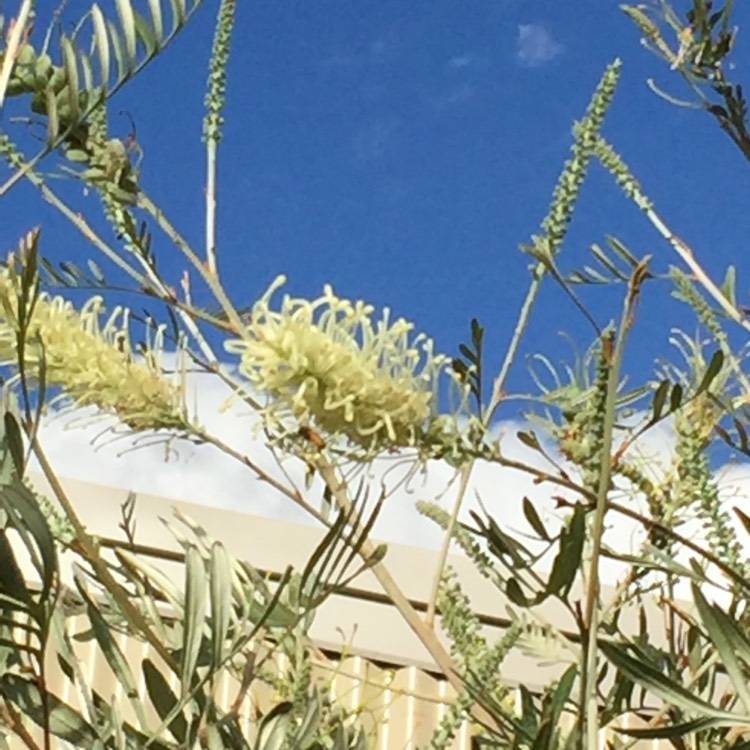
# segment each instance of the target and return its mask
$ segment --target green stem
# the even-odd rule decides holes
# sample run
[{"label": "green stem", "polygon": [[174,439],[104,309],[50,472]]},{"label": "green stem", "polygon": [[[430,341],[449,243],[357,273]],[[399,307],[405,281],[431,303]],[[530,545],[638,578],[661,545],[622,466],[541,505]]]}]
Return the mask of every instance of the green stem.
[{"label": "green stem", "polygon": [[538,263],[532,271],[532,281],[529,287],[516,324],[512,338],[499,373],[494,383],[492,398],[483,419],[485,426],[489,424],[496,410],[503,398],[505,382],[516,356],[517,351],[529,320],[530,314],[541,286],[541,282],[548,269],[544,264]]},{"label": "green stem", "polygon": [[458,517],[476,459],[472,459],[461,470],[458,492],[444,536],[437,563],[427,610],[425,617],[425,626],[433,629],[438,597],[444,569],[446,564],[452,538],[457,523]]},{"label": "green stem", "polygon": [[[541,281],[547,270],[543,263],[538,263],[532,271],[532,278],[501,368],[493,386],[493,393],[489,404],[482,417],[482,424],[487,428],[503,397],[505,383],[527,325],[529,317],[541,285]],[[424,623],[429,627],[433,628],[439,589],[450,548],[450,543],[454,533],[462,505],[468,488],[468,483],[477,459],[471,459],[461,470],[459,489],[444,536],[433,579],[431,594]]]},{"label": "green stem", "polygon": [[602,338],[603,355],[607,369],[607,387],[604,408],[604,418],[598,488],[591,534],[591,547],[585,604],[582,623],[585,635],[581,693],[585,724],[586,747],[590,750],[598,749],[599,719],[597,692],[599,617],[600,573],[599,569],[605,518],[608,507],[608,497],[612,480],[612,454],[618,382],[625,343],[633,320],[632,309],[639,292],[646,266],[644,264],[635,270],[630,282],[617,335],[605,333]]}]

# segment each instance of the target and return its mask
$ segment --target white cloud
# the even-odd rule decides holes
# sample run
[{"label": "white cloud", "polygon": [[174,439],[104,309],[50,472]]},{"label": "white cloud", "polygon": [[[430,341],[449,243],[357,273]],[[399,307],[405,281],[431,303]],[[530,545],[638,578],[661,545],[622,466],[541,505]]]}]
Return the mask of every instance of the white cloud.
[{"label": "white cloud", "polygon": [[562,45],[554,39],[550,32],[544,26],[537,24],[523,24],[518,26],[517,47],[516,57],[520,64],[529,67],[536,67],[551,61],[563,53],[564,49]]},{"label": "white cloud", "polygon": [[[212,446],[181,441],[149,443],[133,448],[133,437],[114,440],[102,434],[102,422],[86,422],[79,411],[74,422],[88,426],[71,426],[71,415],[47,418],[41,431],[41,441],[52,463],[61,476],[182,500],[297,521],[312,522],[302,510],[253,474],[251,470]],[[379,539],[437,549],[443,536],[433,522],[421,516],[415,508],[416,500],[436,500],[446,511],[452,508],[458,487],[454,470],[443,462],[434,461],[419,470],[410,458],[385,457],[354,478],[353,487],[363,477],[373,499],[383,486],[388,494],[374,533]],[[569,493],[550,483],[536,484],[530,474],[480,461],[475,466],[461,516],[464,521],[482,505],[507,531],[525,533],[530,530],[523,514],[523,497],[528,497],[552,532],[559,528],[562,516],[556,507],[557,495],[573,499]],[[200,423],[235,450],[250,457],[272,476],[286,483],[289,476],[314,504],[322,499],[322,485],[318,482],[305,492],[305,465],[289,458],[281,469],[255,429],[257,418],[247,409],[236,405],[223,410],[229,391],[211,375],[190,375],[191,402],[200,404]],[[750,515],[750,464],[728,466],[718,474],[728,509],[737,504]],[[655,479],[667,465],[674,446],[674,436],[668,424],[662,424],[639,442],[639,451],[652,465]],[[497,427],[502,431],[502,448],[505,456],[545,469],[545,459],[517,439],[516,432],[527,427],[522,423],[507,421]],[[635,521],[611,514],[605,542],[623,551],[635,551],[644,534]],[[604,561],[603,579],[613,584],[624,568],[620,563]],[[680,531],[699,540],[702,534],[699,521]],[[638,510],[638,499],[623,497],[618,501]],[[738,535],[747,534],[738,524]]]}]

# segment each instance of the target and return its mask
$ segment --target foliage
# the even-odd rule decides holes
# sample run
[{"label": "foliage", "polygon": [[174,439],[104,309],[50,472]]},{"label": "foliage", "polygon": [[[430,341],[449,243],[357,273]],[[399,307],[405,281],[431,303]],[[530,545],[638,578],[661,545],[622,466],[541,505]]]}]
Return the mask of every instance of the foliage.
[{"label": "foliage", "polygon": [[[727,508],[711,460],[716,445],[749,455],[750,383],[729,329],[750,330],[745,311],[738,306],[733,266],[718,284],[704,271],[695,254],[666,224],[618,150],[601,134],[622,66],[617,60],[605,70],[573,135],[572,147],[538,231],[520,249],[532,259],[528,291],[499,372],[489,388],[485,327],[475,318],[455,357],[440,354],[409,322],[336,295],[328,285],[319,300],[272,299],[283,278],[248,309],[234,306],[222,284],[217,243],[217,164],[236,2],[219,3],[206,99],[206,247],[193,249],[141,182],[139,165],[143,155],[133,133],[122,140],[108,132],[109,98],[166,47],[199,10],[200,3],[170,0],[170,32],[166,32],[161,0],[148,0],[145,15],[128,0],[117,0],[111,19],[96,4],[70,35],[52,22],[40,41],[32,29],[33,3],[22,1],[17,22],[4,24],[0,64],[0,101],[44,125],[44,147],[30,159],[23,154],[23,134],[2,124],[0,150],[10,171],[0,195],[25,179],[76,227],[112,269],[104,270],[93,257],[54,265],[43,254],[40,230],[31,228],[0,272],[0,361],[5,373],[0,463],[0,727],[27,748],[52,747],[54,741],[95,748],[365,748],[371,738],[311,674],[318,653],[308,634],[318,605],[367,568],[457,692],[428,746],[446,749],[463,722],[471,722],[478,746],[535,750],[597,747],[604,728],[610,748],[628,748],[633,738],[665,739],[678,748],[750,747],[750,560],[735,527],[750,533],[749,516]],[[169,525],[184,553],[168,574],[137,551],[134,497],[122,507],[124,539],[107,547],[83,526],[44,454],[41,422],[50,409],[87,407],[133,436],[210,443],[307,512],[325,531],[305,568],[272,583],[184,516]],[[387,551],[369,538],[384,493],[369,516],[367,465],[384,452],[417,461],[444,461],[457,472],[459,495],[451,512],[429,501],[418,507],[446,531],[426,616],[421,617],[389,571]],[[731,1],[716,11],[708,0],[695,0],[683,20],[667,2],[622,7],[652,49],[688,82],[700,103],[750,159],[743,87],[727,79],[723,65],[735,43]],[[592,333],[583,357],[558,367],[547,352],[532,357],[533,394],[515,394],[527,407],[530,426],[516,436],[540,461],[510,459],[493,428],[498,412],[512,399],[504,387],[543,283],[556,284],[585,319]],[[591,246],[591,260],[569,262],[564,240],[590,165],[598,160],[675,253],[678,262],[662,274],[615,236]],[[276,477],[202,426],[184,398],[189,369],[217,377],[255,414],[275,457],[300,462],[326,486],[321,500]],[[521,533],[487,510],[459,516],[472,471],[479,461],[524,472],[557,494],[558,514],[550,519],[527,498],[519,498],[528,527]],[[663,288],[693,309],[699,334],[673,333],[674,351],[636,384],[626,380],[626,344],[635,337],[639,298]],[[446,558],[450,544],[457,544],[507,605],[508,619],[500,638],[484,631],[481,602],[472,602]],[[41,168],[48,159],[60,174],[96,194],[117,241],[108,242],[52,188]],[[161,231],[213,298],[214,308],[194,305],[189,273],[178,293],[165,282],[151,241]],[[88,641],[102,651],[127,705],[100,693],[88,682],[78,645]],[[656,469],[638,450],[640,438],[662,423],[671,425],[676,445],[667,465]],[[590,285],[610,285],[623,301],[619,320],[599,321],[585,301]],[[544,682],[510,685],[502,667],[511,654],[552,668]],[[613,545],[607,528],[626,517],[642,530],[637,550]],[[49,669],[59,669],[82,698],[76,704],[49,690]],[[120,633],[149,645],[151,657],[133,665],[118,642]],[[54,496],[41,497],[25,478],[32,456],[43,469]],[[601,585],[602,561],[616,559],[627,569],[614,591]],[[248,724],[243,710],[263,685],[273,698]],[[150,305],[144,314],[104,304],[124,296]],[[218,686],[230,683],[231,705],[218,700]],[[74,290],[98,293],[76,308]],[[147,331],[142,343],[132,344],[135,323]],[[722,594],[722,605],[710,600],[709,584]],[[73,561],[69,579],[61,573],[61,560]]]}]

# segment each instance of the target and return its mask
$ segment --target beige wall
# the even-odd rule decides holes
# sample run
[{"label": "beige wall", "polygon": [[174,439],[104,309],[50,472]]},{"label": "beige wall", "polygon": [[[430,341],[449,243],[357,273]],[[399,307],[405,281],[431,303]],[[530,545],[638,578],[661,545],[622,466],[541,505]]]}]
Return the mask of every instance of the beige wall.
[{"label": "beige wall", "polygon": [[[388,602],[367,600],[383,595],[372,574],[365,574],[355,582],[356,590],[330,598],[320,609],[311,632],[320,648],[339,653],[344,644],[349,655],[343,662],[320,662],[317,667],[319,680],[350,708],[366,707],[362,717],[373,733],[374,747],[412,750],[425,744],[444,713],[454,693],[447,683],[424,672],[435,667],[426,651]],[[322,537],[322,529],[162,498],[139,494],[136,507],[137,541],[151,550],[161,569],[183,579],[178,564],[164,560],[164,551],[180,552],[180,548],[160,519],[173,517],[174,508],[196,521],[212,537],[221,540],[229,552],[263,570],[281,572],[290,564],[300,569]],[[127,497],[126,491],[70,480],[63,483],[88,529],[97,536],[120,538],[120,507]],[[436,562],[436,552],[393,544],[389,546],[386,563],[407,596],[418,605],[427,600]],[[497,620],[506,617],[507,600],[464,558],[456,555],[450,559],[466,591],[485,618],[496,622],[487,626],[486,633],[491,640],[502,632]],[[520,682],[533,689],[554,673],[519,655],[505,662],[503,671],[507,681]],[[117,698],[118,687],[105,661],[91,642],[80,647],[84,663],[103,694]],[[124,640],[121,645],[135,665],[150,654],[147,646]],[[562,627],[572,626],[562,608],[553,603],[545,608],[544,616]],[[470,732],[466,725],[454,741],[454,750],[469,750]],[[57,687],[62,697],[76,701],[76,696],[69,695],[70,683],[58,672]],[[371,659],[393,666],[385,669],[373,665]],[[40,490],[47,491],[43,479],[34,478]],[[225,685],[227,700],[233,694],[232,685]],[[656,747],[653,743],[638,743],[637,748]],[[248,720],[252,708],[247,704]]]}]

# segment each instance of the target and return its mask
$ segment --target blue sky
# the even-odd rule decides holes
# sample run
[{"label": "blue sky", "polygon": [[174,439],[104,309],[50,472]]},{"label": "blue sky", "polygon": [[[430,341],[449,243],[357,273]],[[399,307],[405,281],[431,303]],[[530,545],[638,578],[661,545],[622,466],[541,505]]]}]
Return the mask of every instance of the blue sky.
[{"label": "blue sky", "polygon": [[[747,298],[743,264],[750,224],[746,203],[750,173],[735,147],[706,114],[676,108],[649,92],[645,80],[654,76],[667,90],[684,93],[677,76],[639,45],[638,34],[614,2],[583,0],[574,4],[542,1],[412,2],[240,2],[231,59],[225,134],[220,153],[219,248],[221,269],[229,292],[239,305],[253,301],[281,271],[288,276],[290,293],[315,298],[327,281],[343,296],[362,298],[410,319],[436,340],[438,350],[454,354],[475,316],[487,327],[488,366],[498,367],[527,285],[529,259],[517,250],[536,230],[569,147],[571,122],[580,116],[603,69],[615,56],[623,59],[622,81],[604,131],[631,165],[663,216],[718,278],[728,263],[738,263],[740,298]],[[201,141],[202,103],[216,2],[206,2],[193,22],[169,50],[116,98],[111,125],[123,137],[131,126],[118,107],[132,114],[143,151],[142,184],[196,247],[203,247],[204,151]],[[593,168],[560,263],[568,271],[586,264],[588,245],[610,233],[620,237],[636,255],[653,254],[657,271],[677,259],[600,168]],[[5,198],[3,220],[6,247],[36,222],[44,227],[42,251],[54,258],[83,260],[94,252],[25,185]],[[559,334],[565,331],[583,349],[593,334],[560,291],[549,282],[535,311],[523,353],[543,352],[555,361],[571,359],[571,348]],[[646,287],[628,369],[639,376],[650,374],[654,357],[664,352],[672,324],[694,329],[692,318],[667,297],[665,285]],[[620,290],[584,288],[579,291],[603,324],[620,312]],[[158,234],[154,246],[168,280],[177,285],[184,263]],[[96,216],[96,199],[82,197],[79,185],[55,181],[87,215]],[[740,34],[733,76],[746,78],[749,57]],[[512,389],[529,387],[522,360],[510,382]],[[65,15],[71,20],[87,4],[72,2]],[[750,12],[740,3],[735,13],[740,26]],[[518,417],[521,405],[509,405],[505,417]],[[210,302],[204,291],[196,288],[197,301]]]}]

